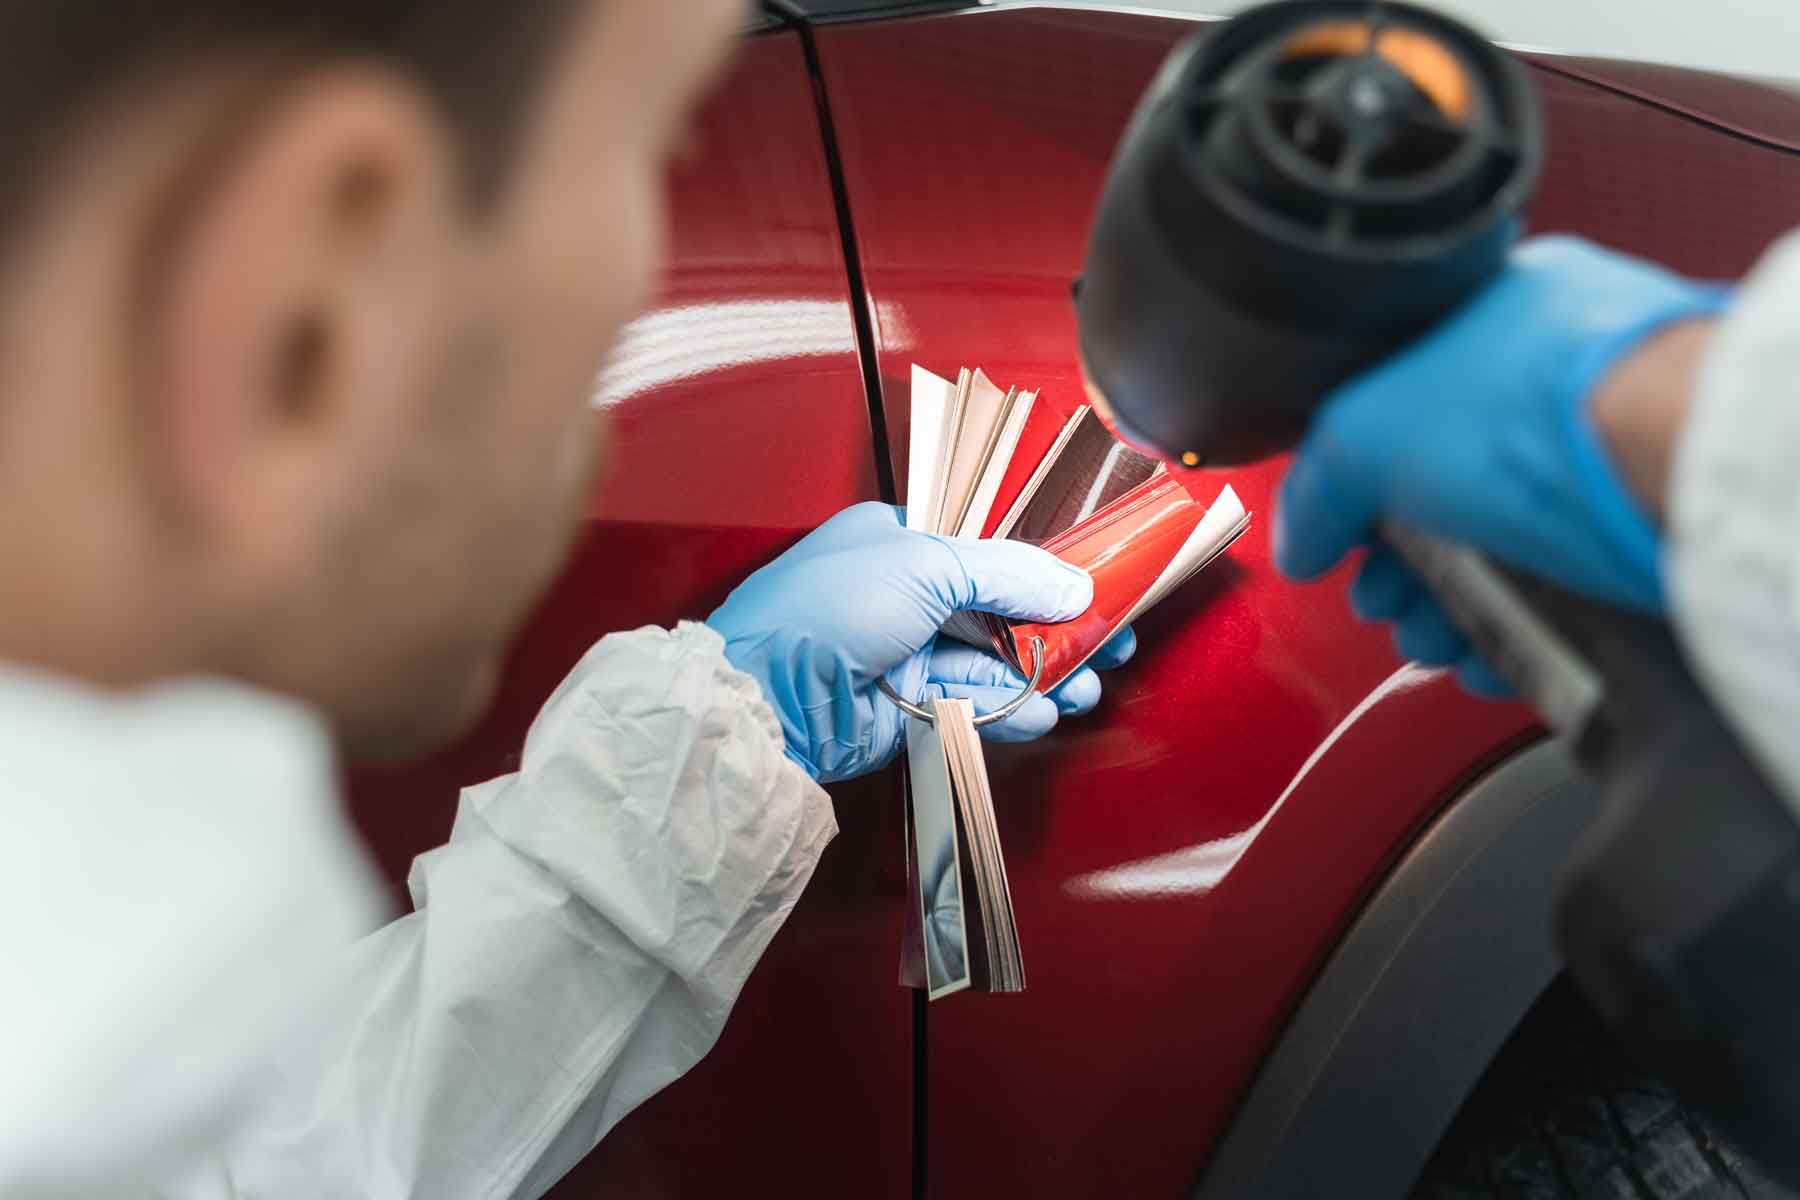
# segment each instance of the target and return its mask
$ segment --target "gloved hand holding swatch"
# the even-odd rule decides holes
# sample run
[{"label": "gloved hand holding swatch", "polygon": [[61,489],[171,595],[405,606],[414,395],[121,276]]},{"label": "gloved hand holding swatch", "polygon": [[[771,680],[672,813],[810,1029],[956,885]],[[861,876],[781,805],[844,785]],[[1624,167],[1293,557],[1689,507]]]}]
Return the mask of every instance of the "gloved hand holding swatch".
[{"label": "gloved hand holding swatch", "polygon": [[[1086,664],[1109,665],[1131,641],[1130,623],[1222,552],[1248,527],[1249,515],[1228,485],[1210,505],[1195,500],[1160,463],[1118,442],[1086,404],[1058,411],[1034,392],[1002,391],[981,372],[963,370],[954,385],[915,365],[913,372],[906,525],[923,533],[1030,542],[1089,573],[1094,599],[1081,613],[1061,621],[1027,621],[979,611],[957,611],[942,625],[942,633],[995,654],[1041,693],[1082,690]],[[1024,988],[1024,974],[972,706],[936,704],[929,724],[921,717],[909,722],[908,740],[912,881],[915,902],[901,974],[903,984],[925,988],[933,999],[958,990],[1013,991]]]}]

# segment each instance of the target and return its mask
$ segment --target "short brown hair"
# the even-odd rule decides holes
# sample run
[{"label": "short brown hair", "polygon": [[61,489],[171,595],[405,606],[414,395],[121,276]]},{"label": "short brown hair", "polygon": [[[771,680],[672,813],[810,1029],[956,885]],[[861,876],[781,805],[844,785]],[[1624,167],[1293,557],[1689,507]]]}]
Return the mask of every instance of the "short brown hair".
[{"label": "short brown hair", "polygon": [[4,71],[0,73],[0,242],[30,204],[36,180],[53,159],[71,119],[88,105],[154,62],[191,62],[238,51],[275,51],[300,63],[337,57],[371,59],[391,65],[419,80],[460,140],[466,182],[478,202],[495,194],[506,172],[515,135],[562,33],[582,0],[222,0],[0,0],[0,47],[4,47]]}]

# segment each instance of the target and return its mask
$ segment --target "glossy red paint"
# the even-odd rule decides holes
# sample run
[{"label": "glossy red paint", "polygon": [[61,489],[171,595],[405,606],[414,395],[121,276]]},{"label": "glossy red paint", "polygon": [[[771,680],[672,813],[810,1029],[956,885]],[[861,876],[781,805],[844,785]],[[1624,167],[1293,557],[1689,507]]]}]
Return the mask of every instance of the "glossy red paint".
[{"label": "glossy red paint", "polygon": [[[596,496],[571,563],[513,653],[491,714],[460,747],[410,770],[356,773],[355,810],[390,877],[401,879],[412,856],[447,837],[458,789],[514,768],[526,729],[544,698],[594,640],[609,630],[702,617],[749,571],[834,511],[876,494],[872,444],[838,234],[811,86],[796,34],[753,37],[699,123],[700,158],[674,177],[673,265],[664,297],[628,338],[598,396],[612,423],[609,472]],[[558,1196],[715,1196],[736,1193],[742,1179],[806,1178],[834,1195],[905,1195],[910,1177],[910,1001],[893,983],[902,885],[896,779],[890,775],[836,791],[842,832],[783,933],[746,989],[720,1044],[687,1078],[634,1113],[554,1194]]]},{"label": "glossy red paint", "polygon": [[[1478,704],[1443,679],[1400,665],[1380,632],[1355,624],[1342,601],[1347,574],[1307,589],[1280,580],[1268,562],[1272,494],[1281,462],[1202,479],[1202,493],[1229,478],[1257,518],[1231,555],[1140,624],[1140,659],[1112,677],[1101,711],[1036,745],[995,749],[990,758],[1031,989],[1021,996],[956,996],[930,1010],[932,1195],[1174,1196],[1190,1184],[1274,1034],[1365,892],[1449,792],[1531,731],[1523,711]],[[1129,111],[1168,49],[1196,24],[1130,14],[1020,8],[823,29],[817,34],[874,323],[891,446],[905,453],[908,368],[916,361],[943,375],[965,364],[1065,401],[1079,395],[1069,294],[1098,185]],[[1579,232],[1703,275],[1737,275],[1800,211],[1800,160],[1563,75],[1538,71],[1553,146],[1534,228]]]}]

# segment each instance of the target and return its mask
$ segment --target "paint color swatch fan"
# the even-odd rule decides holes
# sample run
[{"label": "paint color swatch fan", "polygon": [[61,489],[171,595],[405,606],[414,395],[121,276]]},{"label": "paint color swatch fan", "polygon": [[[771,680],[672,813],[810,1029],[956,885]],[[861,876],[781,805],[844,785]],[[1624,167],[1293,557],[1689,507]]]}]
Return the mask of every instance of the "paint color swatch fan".
[{"label": "paint color swatch fan", "polygon": [[[954,384],[915,365],[912,380],[906,524],[914,530],[954,536],[1026,540],[1088,570],[1095,581],[1094,602],[1076,619],[1055,624],[1016,622],[987,613],[957,613],[943,634],[992,651],[1047,694],[1081,667],[1106,641],[1221,554],[1248,526],[1249,516],[1229,485],[1207,504],[1197,500],[1158,462],[1118,442],[1086,404],[1059,408],[1030,391],[1000,389],[980,371],[962,370]],[[1016,991],[1024,989],[1023,965],[976,716],[967,700],[940,700],[908,721],[909,915],[900,982],[927,990],[932,999],[961,990]]]}]

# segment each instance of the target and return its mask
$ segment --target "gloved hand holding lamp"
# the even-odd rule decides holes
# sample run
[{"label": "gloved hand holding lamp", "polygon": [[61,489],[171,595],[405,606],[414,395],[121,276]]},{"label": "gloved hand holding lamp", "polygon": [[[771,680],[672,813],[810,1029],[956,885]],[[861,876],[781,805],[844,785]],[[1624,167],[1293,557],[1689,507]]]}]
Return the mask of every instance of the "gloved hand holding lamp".
[{"label": "gloved hand holding lamp", "polygon": [[1414,346],[1340,387],[1320,408],[1280,490],[1275,543],[1276,565],[1294,578],[1316,578],[1358,546],[1370,547],[1350,595],[1361,617],[1391,622],[1401,654],[1429,665],[1454,665],[1469,688],[1496,695],[1506,690],[1402,561],[1376,535],[1378,521],[1389,520],[1475,548],[1501,562],[1609,604],[1654,614],[1664,611],[1659,528],[1624,483],[1594,423],[1591,400],[1610,372],[1658,333],[1678,324],[1717,315],[1727,303],[1726,290],[1688,281],[1663,269],[1565,236],[1522,243],[1501,275]]}]

